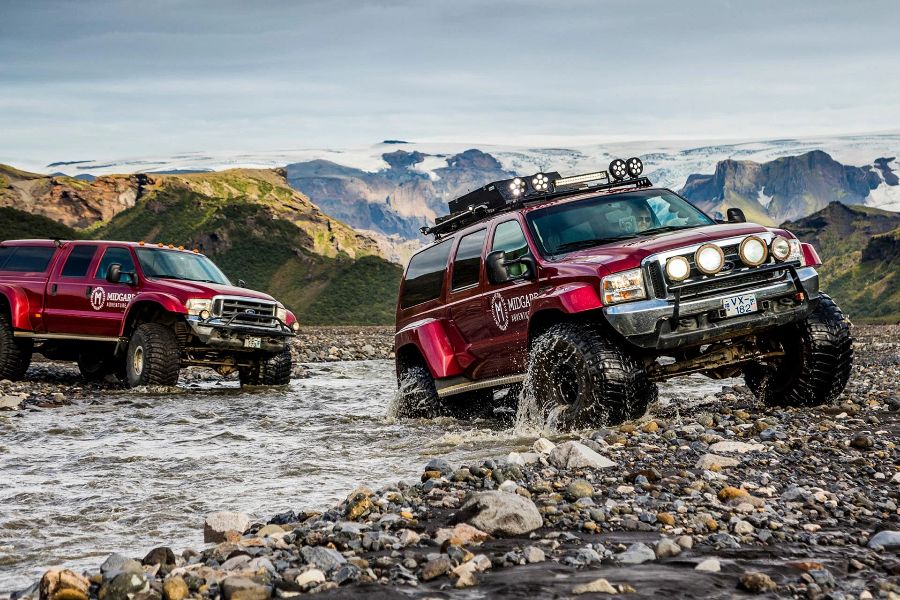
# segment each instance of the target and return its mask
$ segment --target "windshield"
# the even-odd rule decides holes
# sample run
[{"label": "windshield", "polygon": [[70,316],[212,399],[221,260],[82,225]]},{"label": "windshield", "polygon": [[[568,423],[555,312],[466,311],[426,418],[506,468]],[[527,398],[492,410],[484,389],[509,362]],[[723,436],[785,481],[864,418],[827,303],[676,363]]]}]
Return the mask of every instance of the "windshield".
[{"label": "windshield", "polygon": [[552,206],[529,213],[527,219],[537,242],[544,255],[557,255],[617,240],[633,238],[660,232],[714,224],[712,220],[696,208],[672,192],[660,190],[645,191],[596,197],[576,202]]},{"label": "windshield", "polygon": [[203,255],[181,251],[147,248],[137,248],[136,253],[142,270],[145,276],[151,278],[163,278],[232,285],[226,276],[217,268],[215,264]]}]

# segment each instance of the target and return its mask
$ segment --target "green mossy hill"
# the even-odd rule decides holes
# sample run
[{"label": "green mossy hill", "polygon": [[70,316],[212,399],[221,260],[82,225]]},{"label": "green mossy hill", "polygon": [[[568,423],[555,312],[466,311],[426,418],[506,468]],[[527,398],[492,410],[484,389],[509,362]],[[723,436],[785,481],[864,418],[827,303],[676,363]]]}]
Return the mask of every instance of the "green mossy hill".
[{"label": "green mossy hill", "polygon": [[339,222],[324,215],[304,197],[284,184],[278,173],[270,171],[236,170],[219,173],[156,177],[133,207],[89,232],[94,239],[144,240],[199,248],[214,260],[233,281],[244,280],[248,287],[269,292],[297,313],[303,324],[387,324],[393,321],[396,293],[401,273],[400,267],[375,255],[377,250],[370,240]]},{"label": "green mossy hill", "polygon": [[0,207],[0,240],[27,239],[70,239],[78,237],[77,231],[43,216],[32,214],[7,207]]},{"label": "green mossy hill", "polygon": [[900,214],[868,207],[848,206],[835,202],[822,210],[799,220],[785,223],[784,227],[794,233],[802,240],[814,244],[824,263],[819,269],[822,288],[835,299],[852,320],[860,322],[900,322]]}]

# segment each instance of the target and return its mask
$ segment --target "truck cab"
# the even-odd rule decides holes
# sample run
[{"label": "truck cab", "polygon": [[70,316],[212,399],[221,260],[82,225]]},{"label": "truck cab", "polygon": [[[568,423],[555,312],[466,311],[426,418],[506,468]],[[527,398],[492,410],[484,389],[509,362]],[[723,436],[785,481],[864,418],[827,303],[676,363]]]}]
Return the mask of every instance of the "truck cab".
[{"label": "truck cab", "polygon": [[492,403],[496,389],[523,384],[544,413],[564,427],[598,426],[638,417],[656,397],[656,382],[688,373],[701,373],[714,378],[744,376],[749,386],[768,402],[793,404],[831,401],[845,386],[853,354],[849,325],[833,301],[820,291],[816,267],[820,261],[813,247],[802,243],[786,230],[748,223],[738,209],[726,220],[713,219],[671,190],[655,187],[643,176],[639,158],[613,162],[607,171],[565,178],[553,172],[495,182],[450,203],[451,214],[425,230],[435,241],[412,257],[405,271],[398,300],[395,343],[401,414],[481,412]]},{"label": "truck cab", "polygon": [[190,365],[211,367],[223,375],[237,371],[243,384],[283,384],[289,381],[291,366],[289,341],[299,326],[294,315],[269,295],[233,285],[211,260],[197,251],[169,245],[111,241],[87,241],[20,240],[0,242],[0,378],[22,379],[35,351],[52,360],[76,361],[85,379],[99,379],[115,373],[129,385],[175,385],[181,368]]}]

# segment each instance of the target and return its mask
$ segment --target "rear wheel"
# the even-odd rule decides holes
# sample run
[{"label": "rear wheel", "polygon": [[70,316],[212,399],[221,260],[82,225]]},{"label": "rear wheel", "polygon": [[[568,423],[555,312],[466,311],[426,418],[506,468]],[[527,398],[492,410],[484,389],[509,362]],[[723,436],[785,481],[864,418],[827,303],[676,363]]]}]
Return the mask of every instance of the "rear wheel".
[{"label": "rear wheel", "polygon": [[290,382],[292,367],[292,360],[290,348],[286,346],[279,354],[261,356],[253,366],[239,369],[239,379],[242,385],[262,385],[269,386],[286,385]]},{"label": "rear wheel", "polygon": [[562,430],[600,427],[640,417],[657,397],[657,387],[648,378],[638,358],[608,339],[595,324],[570,322],[554,325],[534,341],[529,358],[529,367],[526,388],[533,398],[543,422]]},{"label": "rear wheel", "polygon": [[744,370],[746,384],[759,399],[772,406],[812,406],[831,403],[843,392],[850,375],[853,356],[852,339],[849,322],[834,301],[825,294],[821,294],[816,307],[805,321],[782,328],[777,334],[786,354],[773,365],[749,365]]},{"label": "rear wheel", "polygon": [[433,418],[441,414],[441,403],[437,393],[435,383],[427,367],[421,364],[403,365],[398,373],[398,387],[395,416],[401,418]]},{"label": "rear wheel", "polygon": [[130,340],[126,356],[126,381],[129,387],[149,385],[174,386],[178,380],[181,359],[179,346],[175,333],[172,328],[156,323],[143,323],[135,329]]},{"label": "rear wheel", "polygon": [[31,361],[33,349],[33,341],[29,339],[16,339],[9,318],[6,314],[0,313],[0,378],[15,381],[21,380],[28,369]]}]

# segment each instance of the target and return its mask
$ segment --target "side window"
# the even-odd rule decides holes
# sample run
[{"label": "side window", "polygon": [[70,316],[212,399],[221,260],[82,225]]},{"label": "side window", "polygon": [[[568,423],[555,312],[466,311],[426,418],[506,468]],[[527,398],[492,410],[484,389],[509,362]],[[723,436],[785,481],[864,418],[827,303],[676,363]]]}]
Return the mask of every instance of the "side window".
[{"label": "side window", "polygon": [[122,268],[122,273],[135,273],[135,268],[131,253],[127,248],[115,247],[110,247],[104,253],[97,270],[95,278],[105,280],[109,266],[112,264],[120,264]]},{"label": "side window", "polygon": [[87,277],[87,273],[97,249],[97,245],[80,245],[74,247],[68,257],[61,273],[61,277],[69,278]]},{"label": "side window", "polygon": [[403,286],[403,292],[401,300],[401,307],[406,308],[438,298],[441,293],[451,246],[450,241],[444,241],[413,256],[410,261]]},{"label": "side window", "polygon": [[[527,242],[521,227],[518,221],[513,220],[500,223],[495,229],[491,252],[504,251],[507,260],[514,260],[523,256],[528,253],[528,249]],[[507,268],[511,277],[518,277],[524,274],[526,269],[525,265],[519,264],[514,264]]]},{"label": "side window", "polygon": [[481,230],[462,237],[459,243],[454,261],[451,289],[456,290],[478,284],[480,278],[482,259],[482,251],[487,230]]},{"label": "side window", "polygon": [[4,268],[7,261],[14,253],[16,249],[15,247],[0,247],[0,271],[5,270]]},{"label": "side window", "polygon": [[46,271],[56,251],[56,247],[32,246],[20,246],[8,248],[11,252],[4,258],[0,254],[0,263],[4,263],[0,268],[4,271],[26,273],[42,273]]}]

